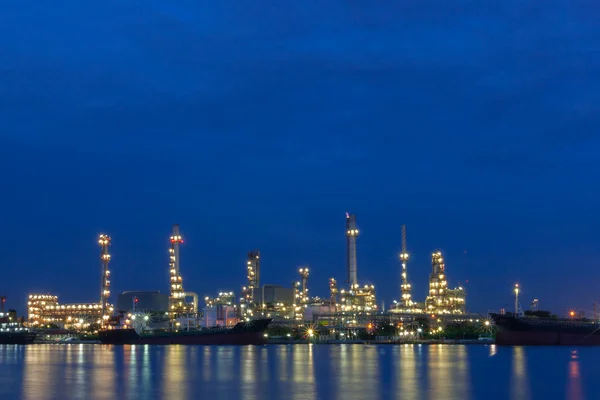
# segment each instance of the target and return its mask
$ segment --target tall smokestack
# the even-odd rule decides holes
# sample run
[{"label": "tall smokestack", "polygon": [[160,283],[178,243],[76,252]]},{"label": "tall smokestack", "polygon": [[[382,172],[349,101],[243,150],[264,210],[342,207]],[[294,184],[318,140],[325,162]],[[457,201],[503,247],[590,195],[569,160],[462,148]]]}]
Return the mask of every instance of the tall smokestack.
[{"label": "tall smokestack", "polygon": [[348,278],[348,282],[351,289],[358,285],[357,274],[357,257],[356,242],[359,232],[356,226],[356,218],[354,214],[350,214],[346,213],[346,225],[347,247],[347,258]]}]

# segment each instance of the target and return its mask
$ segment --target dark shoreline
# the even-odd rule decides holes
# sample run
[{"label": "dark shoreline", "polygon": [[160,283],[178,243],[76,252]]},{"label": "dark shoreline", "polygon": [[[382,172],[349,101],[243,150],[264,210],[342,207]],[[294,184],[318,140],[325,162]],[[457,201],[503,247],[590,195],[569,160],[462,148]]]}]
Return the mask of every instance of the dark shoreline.
[{"label": "dark shoreline", "polygon": [[445,345],[486,345],[495,344],[495,341],[491,340],[466,339],[464,340],[433,340],[411,341],[395,341],[373,340],[369,341],[353,340],[305,340],[269,340],[267,344],[287,345],[304,344],[321,344],[325,345],[332,344],[351,344],[374,345],[401,345],[406,344],[413,345],[417,344],[428,345],[444,344]]}]

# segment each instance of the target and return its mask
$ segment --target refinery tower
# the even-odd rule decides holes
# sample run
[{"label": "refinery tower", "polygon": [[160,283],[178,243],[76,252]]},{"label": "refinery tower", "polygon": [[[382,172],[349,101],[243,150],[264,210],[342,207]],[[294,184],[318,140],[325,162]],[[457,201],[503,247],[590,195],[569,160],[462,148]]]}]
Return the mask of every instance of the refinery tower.
[{"label": "refinery tower", "polygon": [[341,302],[343,311],[354,311],[359,312],[376,310],[376,306],[375,289],[374,285],[365,285],[362,287],[359,286],[357,274],[357,238],[359,234],[356,223],[356,216],[353,214],[346,213],[347,265],[349,291],[341,291],[342,297]]},{"label": "refinery tower", "polygon": [[356,218],[354,214],[346,213],[346,226],[347,248],[347,260],[348,282],[350,288],[352,289],[358,285],[357,272],[357,249],[356,245],[359,232],[356,225]]}]

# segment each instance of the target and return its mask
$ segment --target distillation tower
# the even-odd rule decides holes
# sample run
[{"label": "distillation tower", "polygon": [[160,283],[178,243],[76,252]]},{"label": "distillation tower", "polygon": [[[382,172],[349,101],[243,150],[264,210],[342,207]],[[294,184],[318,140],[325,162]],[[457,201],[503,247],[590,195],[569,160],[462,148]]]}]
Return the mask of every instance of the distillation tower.
[{"label": "distillation tower", "polygon": [[409,282],[407,274],[407,264],[409,257],[407,250],[406,233],[406,225],[402,225],[402,251],[400,257],[402,268],[402,275],[401,294],[402,298],[401,305],[404,311],[409,311],[413,308],[413,304],[411,292],[411,285]]},{"label": "distillation tower", "polygon": [[300,303],[304,306],[302,307],[306,307],[309,301],[308,290],[308,285],[309,269],[307,268],[300,268],[299,273],[301,277],[300,296]]},{"label": "distillation tower", "polygon": [[242,313],[251,316],[255,307],[254,295],[254,291],[258,289],[260,284],[260,250],[252,250],[247,255],[247,286],[242,288]]},{"label": "distillation tower", "polygon": [[[170,316],[172,320],[176,319],[183,314],[188,314],[191,310],[195,315],[198,311],[198,295],[193,292],[188,292],[184,291],[181,273],[180,272],[180,245],[184,242],[180,232],[178,224],[173,224],[172,233],[170,237],[170,246],[169,250],[170,262],[170,296],[169,300],[170,304]],[[193,308],[186,301],[187,296],[193,297]]]},{"label": "distillation tower", "polygon": [[337,311],[338,293],[337,282],[334,278],[330,278],[329,280],[330,298],[330,307],[334,309],[331,311]]},{"label": "distillation tower", "polygon": [[180,246],[183,242],[183,239],[180,233],[178,224],[173,225],[172,234],[170,238],[170,246],[169,250],[170,262],[170,308],[171,316],[174,320],[179,314],[185,313],[187,311],[185,303],[185,293],[183,287],[182,278],[180,274],[180,265],[179,260]]},{"label": "distillation tower", "polygon": [[110,292],[110,275],[109,264],[110,260],[109,247],[111,243],[111,239],[109,235],[101,234],[98,241],[101,248],[101,253],[100,257],[101,261],[101,291],[100,295],[101,313],[101,318],[100,323],[103,327],[105,325],[112,311],[111,305],[109,304]]},{"label": "distillation tower", "polygon": [[454,289],[448,289],[448,286],[444,260],[440,251],[432,253],[432,271],[429,278],[429,294],[426,299],[426,309],[428,313],[443,314],[463,314],[466,312],[465,307],[466,294],[463,288],[459,287]]}]

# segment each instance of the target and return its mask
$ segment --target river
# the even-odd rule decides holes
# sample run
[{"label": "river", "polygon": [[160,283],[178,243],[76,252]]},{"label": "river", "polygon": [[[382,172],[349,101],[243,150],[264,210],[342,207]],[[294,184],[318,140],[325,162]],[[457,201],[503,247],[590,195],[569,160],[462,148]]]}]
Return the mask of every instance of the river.
[{"label": "river", "polygon": [[61,399],[111,400],[118,399],[245,399],[349,400],[420,399],[486,399],[565,399],[572,400],[600,398],[596,385],[600,381],[599,348],[535,347],[500,347],[489,345],[281,345],[232,347],[172,346],[115,346],[80,344],[50,345],[0,346],[0,399]]}]

